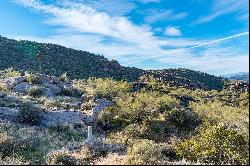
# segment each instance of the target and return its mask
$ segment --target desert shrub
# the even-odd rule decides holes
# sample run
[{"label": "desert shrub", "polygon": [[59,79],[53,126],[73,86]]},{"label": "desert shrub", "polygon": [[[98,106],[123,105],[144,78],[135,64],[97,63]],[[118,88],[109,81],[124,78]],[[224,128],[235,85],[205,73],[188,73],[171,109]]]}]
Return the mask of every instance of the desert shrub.
[{"label": "desert shrub", "polygon": [[20,72],[13,69],[14,68],[10,68],[6,70],[6,76],[9,77],[16,77],[21,76],[21,73]]},{"label": "desert shrub", "polygon": [[35,74],[27,73],[26,71],[25,75],[27,83],[28,82],[31,84],[41,84],[41,81],[39,76]]},{"label": "desert shrub", "polygon": [[62,106],[62,102],[60,100],[54,99],[47,99],[42,102],[44,102],[44,106],[48,107],[46,108],[58,107],[58,108]]},{"label": "desert shrub", "polygon": [[201,117],[203,121],[211,124],[212,125],[220,123],[223,123],[229,127],[238,128],[236,129],[240,132],[248,133],[249,129],[249,111],[248,109],[238,108],[230,106],[224,105],[222,103],[218,102],[210,102],[204,103],[200,102],[196,103],[195,102],[191,103],[190,108]]},{"label": "desert shrub", "polygon": [[153,121],[148,121],[144,122],[141,124],[131,124],[127,126],[119,132],[115,133],[109,135],[109,139],[110,139],[115,142],[120,143],[122,143],[128,145],[134,142],[134,140],[139,139],[146,139],[153,140],[157,142],[166,141],[167,139],[174,130],[170,127],[166,121],[156,120],[151,120]]},{"label": "desert shrub", "polygon": [[65,150],[57,150],[59,151],[54,151],[49,153],[46,157],[46,165],[79,165],[84,164],[80,162],[82,161],[77,160],[74,156],[69,153],[69,151]]},{"label": "desert shrub", "polygon": [[115,153],[109,153],[107,156],[97,159],[98,160],[94,162],[94,165],[126,165],[126,156],[124,155],[119,154]]},{"label": "desert shrub", "polygon": [[89,100],[89,101],[81,104],[81,110],[86,111],[87,110],[91,110],[92,109],[94,105],[94,101],[93,100]]},{"label": "desert shrub", "polygon": [[149,90],[159,90],[160,85],[161,85],[159,81],[152,75],[144,75],[139,78],[139,82],[142,82],[146,84],[146,88]]},{"label": "desert shrub", "polygon": [[173,126],[179,129],[180,130],[191,130],[198,126],[201,122],[201,121],[197,114],[194,112],[183,109],[173,109],[173,110],[166,112],[165,115],[166,120],[169,126]]},{"label": "desert shrub", "polygon": [[204,126],[199,130],[198,134],[189,139],[175,144],[174,147],[178,155],[192,161],[196,161],[198,160],[204,163],[211,164],[248,164],[249,162],[248,142],[246,138],[242,134],[238,134],[236,130],[230,129],[223,125],[217,125],[213,126]]},{"label": "desert shrub", "polygon": [[[108,124],[113,126],[120,125],[126,125],[136,123],[142,123],[144,120],[149,119],[147,120],[153,119],[159,117],[159,115],[172,109],[176,107],[179,107],[179,101],[175,99],[168,96],[162,95],[156,92],[149,93],[145,92],[141,91],[143,92],[138,92],[121,96],[120,97],[116,99],[116,106],[112,108],[108,109],[106,109],[102,115],[102,121],[106,120]],[[105,117],[104,114],[105,114],[109,115]]]},{"label": "desert shrub", "polygon": [[31,88],[27,91],[27,94],[34,97],[38,97],[42,95],[43,93],[43,88],[41,87],[36,86]]},{"label": "desert shrub", "polygon": [[70,80],[67,75],[67,72],[65,73],[60,76],[59,75],[59,80],[64,82],[68,82]]},{"label": "desert shrub", "polygon": [[20,110],[18,114],[18,121],[22,123],[33,125],[37,125],[40,124],[43,117],[43,111],[42,109],[38,107],[33,105],[34,104],[27,102],[29,103],[23,103],[20,108]]},{"label": "desert shrub", "polygon": [[9,90],[9,87],[5,84],[0,82],[0,92],[3,91],[1,92],[5,92]]},{"label": "desert shrub", "polygon": [[94,141],[91,145],[87,145],[83,146],[80,153],[83,158],[89,161],[92,161],[100,157],[103,157],[107,155],[111,150],[109,146],[108,145],[108,144],[103,143],[99,141]]},{"label": "desert shrub", "polygon": [[12,153],[14,145],[14,142],[13,137],[10,136],[6,133],[0,133],[0,155],[3,157],[10,156]]},{"label": "desert shrub", "polygon": [[27,138],[19,138],[19,137],[18,133],[14,133],[17,135],[13,136],[12,135],[5,133],[1,133],[0,136],[0,154],[1,158],[4,158],[13,156],[19,156],[23,158],[25,160],[41,156],[40,148],[39,146],[43,143],[39,142],[39,139],[35,140]]},{"label": "desert shrub", "polygon": [[18,156],[5,157],[4,159],[0,157],[0,165],[27,165],[31,163],[29,162],[23,161],[23,158],[22,158]]},{"label": "desert shrub", "polygon": [[[179,106],[179,101],[174,98],[169,97],[171,96],[161,95],[156,92],[152,92],[148,93],[144,91],[140,91],[142,92],[138,92],[121,96],[116,99],[116,106],[107,108],[100,113],[98,117],[98,123],[100,127],[106,130],[119,131],[119,134],[122,138],[121,142],[128,143],[132,139],[136,138],[145,139],[151,139],[157,141],[164,140],[170,133],[177,129],[169,125],[168,120],[165,115],[174,108]],[[192,120],[191,118],[187,116],[187,120]],[[112,137],[117,138],[114,134]]]},{"label": "desert shrub", "polygon": [[65,88],[65,86],[62,90],[61,95],[67,96],[80,97],[81,97],[82,93],[76,89],[74,88]]},{"label": "desert shrub", "polygon": [[122,113],[119,113],[119,108],[113,107],[109,107],[107,108],[106,108],[102,111],[99,113],[98,118],[98,123],[99,127],[100,127],[107,130],[111,130],[113,129],[118,130],[123,128],[130,124],[131,124],[130,120],[125,118],[121,118],[123,117]]},{"label": "desert shrub", "polygon": [[118,117],[123,118],[127,120],[131,123],[134,123],[141,122],[146,119],[151,119],[151,118],[159,116],[159,114],[172,109],[176,107],[179,107],[179,101],[174,98],[168,97],[170,96],[160,95],[159,93],[155,92],[148,93],[144,91],[143,91],[131,94],[122,96],[121,97],[117,99],[116,103],[118,107],[117,114]]},{"label": "desert shrub", "polygon": [[79,80],[75,85],[78,90],[88,93],[90,95],[95,96],[101,98],[107,98],[111,99],[111,98],[116,96],[120,94],[124,94],[130,91],[131,89],[131,85],[124,81],[116,81],[112,79],[108,78],[103,79],[101,78],[90,78],[87,80]]},{"label": "desert shrub", "polygon": [[163,144],[157,144],[153,141],[143,139],[145,140],[138,140],[128,149],[127,156],[127,160],[128,164],[135,165],[157,165],[164,164],[164,158],[165,160],[163,153],[164,148],[165,148]]},{"label": "desert shrub", "polygon": [[249,108],[249,93],[247,92],[243,93],[240,95],[240,107],[243,108]]},{"label": "desert shrub", "polygon": [[[141,122],[142,123],[137,123],[126,125],[127,122],[125,120],[121,121],[122,120],[118,121],[116,119],[112,119],[112,114],[108,115],[109,121],[105,121],[111,123],[112,122],[110,126],[110,124],[106,125],[112,128],[119,129],[119,126],[123,126],[122,131],[115,135],[112,135],[111,139],[119,139],[119,141],[123,143],[128,144],[135,139],[149,139],[158,142],[166,141],[170,136],[174,134],[178,134],[178,136],[184,136],[195,130],[195,129],[200,123],[199,117],[191,112],[185,110],[181,110],[175,109],[174,110],[166,112],[166,115],[160,115],[159,117],[150,119],[146,119]],[[122,138],[117,138],[117,137],[121,137]]]},{"label": "desert shrub", "polygon": [[56,125],[52,125],[48,127],[49,132],[52,133],[58,133],[62,135],[64,139],[64,140],[71,141],[71,140],[78,141],[82,140],[85,137],[86,133],[82,130],[78,130],[74,129],[74,127],[69,125],[61,124],[54,124]]}]

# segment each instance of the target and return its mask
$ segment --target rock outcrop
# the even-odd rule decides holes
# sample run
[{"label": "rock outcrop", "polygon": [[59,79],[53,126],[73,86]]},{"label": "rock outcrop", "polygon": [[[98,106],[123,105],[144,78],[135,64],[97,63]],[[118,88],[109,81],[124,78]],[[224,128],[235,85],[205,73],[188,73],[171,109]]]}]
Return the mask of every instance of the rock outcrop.
[{"label": "rock outcrop", "polygon": [[[69,125],[73,126],[79,124],[84,124],[91,125],[95,123],[97,119],[99,113],[107,107],[111,106],[113,103],[105,99],[101,99],[93,97],[89,97],[87,94],[83,94],[77,97],[73,96],[62,96],[62,92],[64,88],[70,89],[70,90],[74,89],[72,83],[68,83],[61,81],[55,77],[51,77],[44,75],[38,75],[39,82],[34,83],[30,83],[23,77],[13,77],[1,80],[1,82],[8,84],[11,93],[0,92],[0,119],[10,121],[17,122],[18,114],[20,110],[20,105],[24,102],[23,99],[27,98],[27,92],[31,89],[37,87],[42,89],[42,94],[45,98],[45,100],[52,101],[52,106],[45,105],[47,104],[42,105],[38,101],[34,103],[40,107],[46,107],[43,116],[42,121],[40,125],[46,127],[54,125]],[[93,102],[92,109],[88,110],[89,114],[87,114],[82,110],[81,105],[86,104],[90,100]],[[61,107],[57,107],[57,104],[61,105]],[[58,103],[53,105],[53,101],[54,102]]]}]

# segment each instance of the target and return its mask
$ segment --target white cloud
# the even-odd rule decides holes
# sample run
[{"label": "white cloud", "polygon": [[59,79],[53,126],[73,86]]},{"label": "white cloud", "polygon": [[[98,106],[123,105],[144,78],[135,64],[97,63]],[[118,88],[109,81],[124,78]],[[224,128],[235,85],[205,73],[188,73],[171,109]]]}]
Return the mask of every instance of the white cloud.
[{"label": "white cloud", "polygon": [[134,24],[125,17],[113,17],[108,14],[104,12],[98,12],[94,9],[88,6],[81,4],[76,4],[71,3],[66,6],[60,7],[53,5],[47,5],[43,4],[38,1],[34,0],[15,0],[19,3],[34,10],[42,12],[51,15],[51,18],[46,21],[47,23],[57,25],[62,25],[67,28],[75,29],[79,32],[98,34],[105,36],[116,38],[128,42],[137,44],[143,47],[153,48],[156,47],[160,47],[159,43],[162,42],[158,38],[154,37],[153,33],[146,27],[141,27]]},{"label": "white cloud", "polygon": [[165,31],[165,35],[170,36],[181,36],[182,34],[179,28],[177,27],[170,26],[166,28]]},{"label": "white cloud", "polygon": [[97,10],[98,11],[102,11],[106,12],[111,15],[114,16],[122,16],[126,15],[136,8],[137,8],[136,3],[130,0],[74,0],[76,1],[70,0],[65,1],[68,2],[75,3],[77,2],[91,7]]},{"label": "white cloud", "polygon": [[238,19],[242,19],[242,18],[247,20],[249,16],[249,10],[248,8],[249,4],[249,0],[214,0],[213,3],[211,11],[208,15],[204,16],[202,16],[196,20],[192,23],[193,25],[206,23],[211,21],[220,16],[231,13],[237,13],[238,17]]},{"label": "white cloud", "polygon": [[147,15],[144,19],[145,22],[150,23],[154,23],[158,21],[171,21],[184,19],[188,14],[186,12],[176,13],[175,13],[171,10],[159,10],[153,9],[155,10],[142,11],[145,13],[146,11]]},{"label": "white cloud", "polygon": [[233,47],[228,47],[224,48],[218,47],[214,46],[216,47],[211,47],[206,49],[202,51],[198,54],[197,53],[195,54],[189,51],[184,51],[174,52],[176,53],[168,56],[169,57],[160,58],[159,61],[167,63],[170,63],[188,68],[205,72],[216,75],[220,75],[232,73],[245,71],[249,71],[249,53],[243,53],[239,54],[240,50],[236,49]]}]

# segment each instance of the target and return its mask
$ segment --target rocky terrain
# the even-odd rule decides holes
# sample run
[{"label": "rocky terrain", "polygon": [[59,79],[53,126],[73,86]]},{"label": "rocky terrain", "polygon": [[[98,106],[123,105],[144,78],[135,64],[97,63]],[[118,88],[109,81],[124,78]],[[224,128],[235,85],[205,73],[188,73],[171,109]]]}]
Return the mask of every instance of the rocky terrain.
[{"label": "rocky terrain", "polygon": [[[36,81],[28,82],[27,77],[23,76],[10,77],[5,79],[0,79],[0,85],[5,87],[10,91],[7,93],[1,92],[0,94],[1,102],[7,102],[5,107],[2,107],[6,104],[1,103],[0,112],[0,119],[6,119],[12,121],[16,121],[19,110],[20,105],[24,99],[28,99],[38,107],[44,108],[43,119],[40,125],[48,127],[48,126],[64,124],[73,126],[77,124],[89,124],[94,123],[97,116],[99,112],[103,110],[103,109],[112,105],[113,103],[105,99],[92,98],[83,94],[76,96],[64,96],[62,92],[69,91],[74,91],[74,87],[72,82],[64,82],[55,77],[51,77],[46,75],[36,75]],[[84,110],[83,112],[83,107],[90,103],[92,104],[89,110]],[[29,95],[39,95],[39,98],[31,99]],[[15,108],[8,107],[12,102],[15,106]]]},{"label": "rocky terrain", "polygon": [[[163,80],[153,74],[141,76],[138,80],[133,82],[119,81],[109,78],[69,79],[65,73],[59,77],[25,71],[18,71],[10,68],[0,71],[0,164],[14,164],[83,165],[118,164],[169,164],[174,165],[222,163],[248,163],[247,147],[249,116],[248,84],[241,82],[225,82],[222,91],[214,90],[203,90],[208,88],[202,87],[203,82],[191,88],[180,84],[174,84],[185,78],[174,79],[178,74],[167,80]],[[94,138],[90,143],[87,138],[87,126],[93,126]],[[218,158],[222,152],[228,159],[227,160]],[[210,151],[210,147],[221,150],[217,152]],[[194,147],[203,147],[207,154],[202,151]],[[231,148],[226,148],[219,144],[225,144]],[[215,156],[208,160],[208,156]],[[197,86],[201,88],[193,88]]]}]

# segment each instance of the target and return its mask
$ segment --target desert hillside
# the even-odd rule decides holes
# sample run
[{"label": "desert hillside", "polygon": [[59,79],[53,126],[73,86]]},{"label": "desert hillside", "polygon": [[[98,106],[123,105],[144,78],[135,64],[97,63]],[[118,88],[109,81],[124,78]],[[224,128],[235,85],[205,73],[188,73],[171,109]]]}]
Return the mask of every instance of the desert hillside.
[{"label": "desert hillside", "polygon": [[[166,164],[170,165],[183,164],[249,164],[249,153],[248,149],[249,139],[249,115],[248,84],[241,82],[229,82],[225,83],[222,90],[205,90],[198,88],[181,87],[160,79],[154,75],[144,75],[134,82],[121,81],[107,78],[69,79],[65,73],[59,77],[51,76],[43,74],[19,71],[9,68],[0,72],[0,151],[1,157],[0,164],[49,164],[78,165],[83,164],[92,165],[115,164]],[[93,126],[93,139],[88,140],[87,127]]]}]

